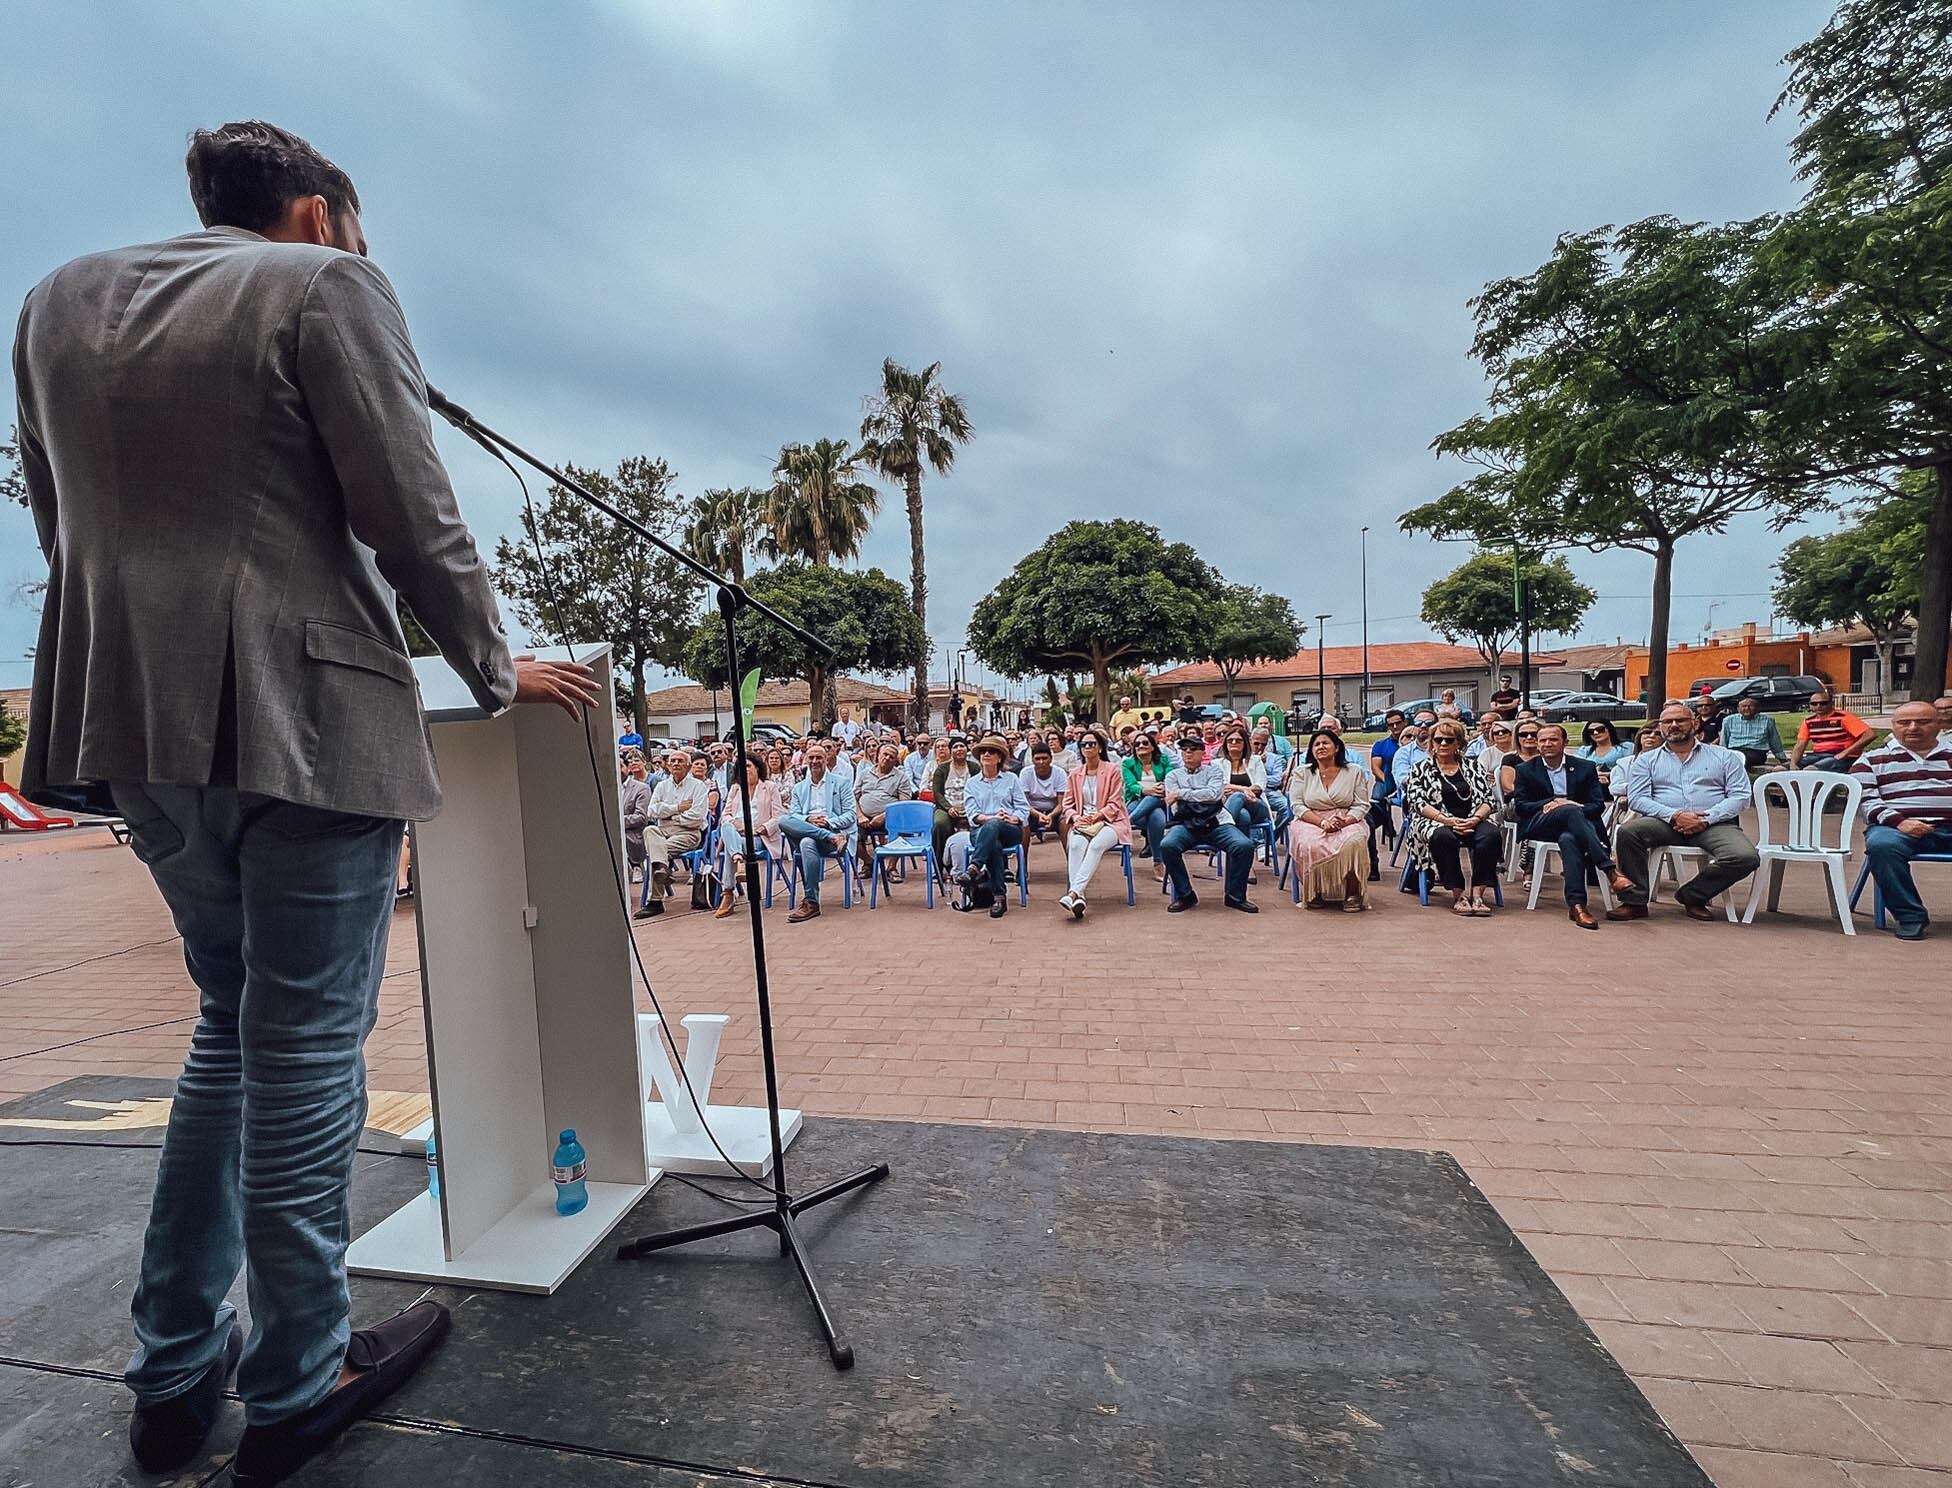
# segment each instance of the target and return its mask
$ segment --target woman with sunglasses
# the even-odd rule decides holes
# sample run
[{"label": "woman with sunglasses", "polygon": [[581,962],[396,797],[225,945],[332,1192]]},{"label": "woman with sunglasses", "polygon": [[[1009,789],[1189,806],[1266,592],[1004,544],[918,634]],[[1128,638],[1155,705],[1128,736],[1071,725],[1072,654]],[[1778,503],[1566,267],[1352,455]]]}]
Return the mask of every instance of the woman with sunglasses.
[{"label": "woman with sunglasses", "polygon": [[1120,767],[1109,760],[1108,737],[1097,725],[1086,726],[1077,743],[1082,762],[1067,778],[1065,815],[1071,827],[1066,843],[1068,862],[1068,891],[1057,902],[1078,921],[1086,914],[1086,889],[1104,857],[1115,847],[1130,847],[1131,833],[1124,800],[1125,777]]},{"label": "woman with sunglasses", "polygon": [[[1516,794],[1516,773],[1519,765],[1537,758],[1539,752],[1537,744],[1540,722],[1534,713],[1520,717],[1514,727],[1515,750],[1503,756],[1499,767],[1498,797],[1505,805],[1507,816],[1512,812]],[[1519,867],[1529,881],[1535,856],[1535,845],[1528,840],[1518,845]]]},{"label": "woman with sunglasses", "polygon": [[1613,766],[1631,756],[1631,746],[1621,740],[1612,723],[1604,720],[1592,720],[1583,727],[1581,746],[1573,752],[1577,757],[1588,760],[1596,766],[1603,787],[1610,787],[1611,773]]},{"label": "woman with sunglasses", "polygon": [[1164,781],[1173,765],[1161,753],[1158,736],[1149,729],[1134,736],[1132,753],[1123,763],[1123,798],[1129,817],[1128,827],[1138,829],[1146,846],[1139,856],[1152,858],[1155,863],[1155,876],[1163,881],[1164,869],[1159,859],[1159,845],[1170,822],[1164,798]]}]

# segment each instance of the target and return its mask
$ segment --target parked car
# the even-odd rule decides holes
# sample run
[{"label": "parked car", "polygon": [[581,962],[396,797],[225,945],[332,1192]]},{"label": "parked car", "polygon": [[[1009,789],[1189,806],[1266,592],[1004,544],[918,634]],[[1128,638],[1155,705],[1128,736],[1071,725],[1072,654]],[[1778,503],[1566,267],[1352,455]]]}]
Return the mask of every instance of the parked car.
[{"label": "parked car", "polygon": [[1538,710],[1543,721],[1559,722],[1618,721],[1643,719],[1648,715],[1645,704],[1625,700],[1611,693],[1593,692],[1564,694],[1540,706]]},{"label": "parked car", "polygon": [[[1714,694],[1719,688],[1730,684],[1730,676],[1725,672],[1717,676],[1695,678],[1678,700],[1688,702],[1697,697]],[[1751,679],[1738,678],[1737,681],[1746,681]]]},{"label": "parked car", "polygon": [[1766,712],[1803,712],[1809,709],[1811,699],[1816,693],[1831,690],[1821,677],[1806,676],[1772,676],[1734,679],[1714,688],[1710,694],[1718,706],[1726,711],[1732,711],[1743,697],[1752,697],[1757,701],[1759,709]]},{"label": "parked car", "polygon": [[[1375,711],[1364,717],[1361,726],[1363,731],[1380,731],[1386,728],[1385,719],[1387,712],[1401,710],[1407,718],[1413,718],[1418,711],[1438,712],[1442,702],[1440,697],[1430,697],[1392,705],[1387,709]],[[1459,711],[1462,721],[1467,725],[1474,725],[1476,715],[1470,707],[1459,704]]]}]

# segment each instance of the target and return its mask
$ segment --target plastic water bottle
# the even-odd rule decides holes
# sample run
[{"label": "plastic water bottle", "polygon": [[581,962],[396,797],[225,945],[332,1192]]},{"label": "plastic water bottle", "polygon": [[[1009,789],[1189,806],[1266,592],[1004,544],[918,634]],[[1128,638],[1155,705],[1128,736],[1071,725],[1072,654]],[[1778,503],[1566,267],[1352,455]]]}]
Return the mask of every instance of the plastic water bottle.
[{"label": "plastic water bottle", "polygon": [[429,1196],[437,1202],[440,1197],[440,1179],[435,1135],[430,1131],[425,1144],[425,1158]]},{"label": "plastic water bottle", "polygon": [[552,1162],[552,1175],[556,1188],[555,1208],[560,1215],[569,1216],[581,1211],[588,1203],[586,1154],[573,1128],[561,1131]]}]

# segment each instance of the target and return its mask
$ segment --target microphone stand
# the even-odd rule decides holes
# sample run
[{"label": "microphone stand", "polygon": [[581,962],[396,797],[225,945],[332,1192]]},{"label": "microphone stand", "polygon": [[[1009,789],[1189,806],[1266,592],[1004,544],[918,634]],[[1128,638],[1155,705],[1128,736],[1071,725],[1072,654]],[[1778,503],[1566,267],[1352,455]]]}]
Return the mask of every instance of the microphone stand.
[{"label": "microphone stand", "polygon": [[[810,1300],[834,1367],[851,1368],[855,1356],[824,1300],[795,1220],[802,1212],[890,1175],[889,1165],[880,1163],[796,1198],[786,1186],[777,1073],[757,853],[743,855],[771,1144],[771,1206],[729,1218],[645,1236],[620,1245],[616,1258],[626,1260],[697,1241],[761,1227],[775,1232],[781,1255],[791,1259]],[[817,652],[832,656],[830,646],[567,476],[482,423],[430,385],[427,390],[430,407],[462,432],[500,457],[502,451],[519,459],[686,567],[716,589],[716,602],[723,624],[729,678],[740,676],[736,619],[746,608],[765,616]],[[745,843],[755,843],[750,793],[745,786],[748,755],[744,714],[735,701],[736,778],[740,783]]]}]

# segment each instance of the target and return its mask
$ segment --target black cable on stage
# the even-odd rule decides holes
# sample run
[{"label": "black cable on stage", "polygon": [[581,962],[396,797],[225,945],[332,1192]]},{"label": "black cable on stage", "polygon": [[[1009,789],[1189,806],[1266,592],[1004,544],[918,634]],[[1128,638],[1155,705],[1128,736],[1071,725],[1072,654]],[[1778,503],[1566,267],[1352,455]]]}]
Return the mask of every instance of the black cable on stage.
[{"label": "black cable on stage", "polygon": [[[671,1060],[709,1142],[730,1170],[727,1175],[760,1190],[770,1205],[777,1197],[774,1187],[748,1174],[725,1150],[706,1120],[704,1105],[692,1085],[668,1017],[664,1015],[635,939],[627,891],[628,872],[620,863],[602,793],[602,777],[587,723],[580,721],[609,858],[618,890],[618,901],[634,965],[659,1022],[660,1036],[673,1054]],[[528,486],[520,470],[490,442],[465,427],[461,430],[513,473],[524,496],[525,520],[558,637],[571,664],[576,661],[553,581],[553,575],[540,542],[538,520]],[[686,1183],[722,1201],[734,1204],[759,1201],[737,1199]],[[756,904],[749,911],[758,913]],[[667,1172],[666,1177],[681,1177]]]}]

